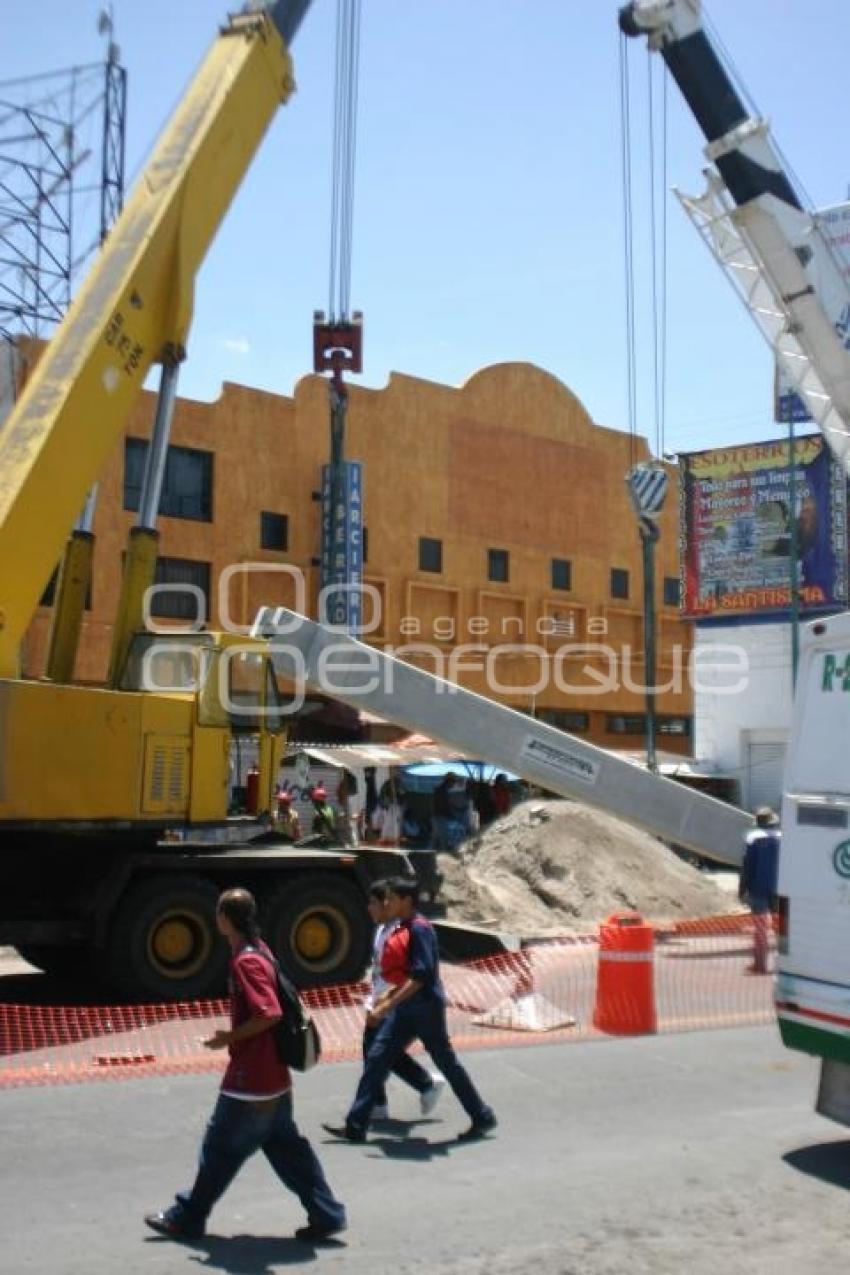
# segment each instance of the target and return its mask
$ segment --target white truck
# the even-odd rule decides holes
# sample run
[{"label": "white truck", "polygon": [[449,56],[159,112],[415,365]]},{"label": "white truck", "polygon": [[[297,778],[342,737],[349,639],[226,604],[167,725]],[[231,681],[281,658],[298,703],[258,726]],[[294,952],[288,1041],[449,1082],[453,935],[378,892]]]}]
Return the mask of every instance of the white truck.
[{"label": "white truck", "polygon": [[776,987],[776,1007],[782,1040],[790,1047],[822,1057],[818,1111],[850,1125],[850,770],[847,747],[850,736],[850,612],[807,624],[802,645],[791,744],[787,761],[782,811],[783,840],[779,887],[779,970]]}]

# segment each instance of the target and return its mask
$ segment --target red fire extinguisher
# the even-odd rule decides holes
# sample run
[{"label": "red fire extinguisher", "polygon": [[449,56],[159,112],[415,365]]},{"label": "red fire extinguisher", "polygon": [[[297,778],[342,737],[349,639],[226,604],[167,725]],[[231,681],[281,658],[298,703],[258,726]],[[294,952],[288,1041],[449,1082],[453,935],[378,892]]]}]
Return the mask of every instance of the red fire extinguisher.
[{"label": "red fire extinguisher", "polygon": [[249,770],[246,777],[246,810],[249,815],[255,815],[259,812],[260,796],[260,775],[259,770],[255,764]]}]

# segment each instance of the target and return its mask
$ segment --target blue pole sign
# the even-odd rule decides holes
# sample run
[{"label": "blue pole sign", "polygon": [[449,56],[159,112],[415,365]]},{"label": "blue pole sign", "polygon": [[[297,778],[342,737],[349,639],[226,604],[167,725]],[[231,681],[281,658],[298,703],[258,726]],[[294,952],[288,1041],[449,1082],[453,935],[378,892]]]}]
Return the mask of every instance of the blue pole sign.
[{"label": "blue pole sign", "polygon": [[330,591],[326,594],[325,621],[353,633],[359,632],[362,620],[361,590],[363,561],[363,493],[362,464],[354,461],[344,461],[340,466],[339,496],[335,509],[332,505],[331,467],[325,464],[322,473],[322,586]]}]

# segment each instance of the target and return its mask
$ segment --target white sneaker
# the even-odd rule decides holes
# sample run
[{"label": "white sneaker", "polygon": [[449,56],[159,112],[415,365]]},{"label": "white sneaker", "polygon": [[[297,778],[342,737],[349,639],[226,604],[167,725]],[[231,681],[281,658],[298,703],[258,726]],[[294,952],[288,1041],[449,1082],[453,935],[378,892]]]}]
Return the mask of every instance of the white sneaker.
[{"label": "white sneaker", "polygon": [[444,1077],[438,1074],[432,1075],[432,1082],[431,1087],[420,1094],[420,1107],[422,1115],[429,1115],[435,1108],[441,1096],[446,1084]]},{"label": "white sneaker", "polygon": [[389,1111],[388,1104],[375,1105],[372,1110],[371,1117],[374,1120],[385,1120],[389,1118]]}]

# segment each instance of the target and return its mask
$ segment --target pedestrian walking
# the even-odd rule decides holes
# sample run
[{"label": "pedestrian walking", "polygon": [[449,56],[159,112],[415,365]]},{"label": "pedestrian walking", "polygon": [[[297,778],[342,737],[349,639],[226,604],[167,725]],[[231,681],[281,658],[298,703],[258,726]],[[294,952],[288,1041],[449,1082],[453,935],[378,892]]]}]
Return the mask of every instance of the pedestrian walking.
[{"label": "pedestrian walking", "polygon": [[491,788],[491,798],[495,813],[495,817],[501,818],[510,813],[511,805],[511,793],[506,774],[501,772],[496,775]]},{"label": "pedestrian walking", "polygon": [[372,827],[378,835],[378,845],[386,847],[399,845],[402,837],[404,812],[402,801],[402,793],[395,774],[392,770],[389,777],[382,786],[378,802],[372,816]]},{"label": "pedestrian walking", "polygon": [[477,814],[479,831],[489,825],[495,819],[497,812],[493,800],[491,786],[480,777],[474,784],[473,797],[474,810]]},{"label": "pedestrian walking", "polygon": [[363,833],[365,840],[374,840],[372,818],[379,800],[376,782],[376,767],[365,767],[363,772],[364,782]]},{"label": "pedestrian walking", "polygon": [[747,835],[739,886],[739,898],[749,906],[753,921],[753,960],[748,972],[759,974],[768,974],[768,950],[771,922],[777,891],[778,863],[781,840],[778,818],[772,808],[764,806],[756,812],[756,828]]},{"label": "pedestrian walking", "polygon": [[[447,788],[441,791],[440,806],[448,811],[443,818],[442,835],[445,850],[455,854],[462,842],[472,834],[473,830],[472,818],[473,806],[467,783],[463,782],[459,776],[453,775]],[[435,792],[435,810],[437,795]]]},{"label": "pedestrian walking", "polygon": [[449,805],[449,793],[458,777],[454,772],[448,771],[433,792],[433,809],[432,826],[435,851],[444,852],[452,848],[449,843],[448,827],[451,820],[451,813]]},{"label": "pedestrian walking", "polygon": [[[387,937],[398,927],[399,921],[389,918],[387,883],[377,880],[370,886],[368,904],[369,915],[376,927],[373,943],[373,956],[370,974],[370,986],[365,1003],[367,1018],[363,1033],[362,1044],[364,1065],[378,1029],[373,1017],[376,1005],[380,1004],[392,990],[392,986],[384,977],[381,969]],[[429,1115],[434,1109],[446,1084],[442,1076],[431,1074],[404,1050],[392,1064],[391,1071],[420,1095],[420,1109],[423,1115]],[[372,1111],[372,1120],[386,1119],[390,1115],[385,1085],[377,1088],[375,1105]]]},{"label": "pedestrian walking", "polygon": [[462,1141],[479,1138],[496,1128],[497,1120],[492,1108],[485,1103],[452,1048],[446,1025],[446,995],[440,978],[437,939],[432,925],[417,911],[418,883],[401,877],[389,880],[387,902],[389,915],[401,923],[385,940],[381,973],[393,990],[374,1006],[368,1024],[377,1028],[353,1102],[342,1125],[323,1125],[329,1133],[352,1142],[363,1142],[382,1088],[396,1060],[415,1038],[420,1040],[469,1116],[472,1124],[457,1137]]},{"label": "pedestrian walking", "polygon": [[197,1174],[192,1189],[178,1193],[173,1206],[145,1217],[146,1224],[160,1234],[175,1240],[189,1240],[203,1236],[210,1212],[248,1158],[261,1148],[280,1181],[299,1198],[307,1213],[307,1225],[295,1230],[296,1239],[321,1241],[346,1229],[346,1209],[333,1195],[315,1153],[294,1122],[291,1081],[287,1067],[280,1061],[271,1028],[282,1018],[273,957],[259,935],[256,903],[249,891],[237,888],[225,891],[217,901],[217,928],[231,946],[229,981],[231,1028],[218,1030],[203,1044],[213,1050],[228,1048],[230,1057],[216,1105],[204,1135]]},{"label": "pedestrian walking", "polygon": [[359,840],[358,832],[359,810],[357,799],[358,786],[355,776],[348,769],[342,769],[337,788],[337,803],[339,811],[339,816],[337,828],[343,845],[357,847]]}]

